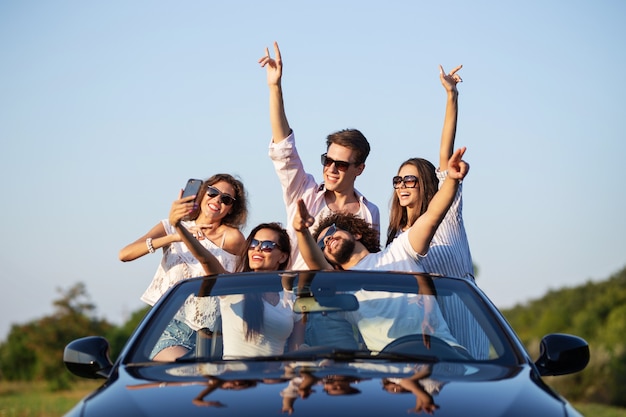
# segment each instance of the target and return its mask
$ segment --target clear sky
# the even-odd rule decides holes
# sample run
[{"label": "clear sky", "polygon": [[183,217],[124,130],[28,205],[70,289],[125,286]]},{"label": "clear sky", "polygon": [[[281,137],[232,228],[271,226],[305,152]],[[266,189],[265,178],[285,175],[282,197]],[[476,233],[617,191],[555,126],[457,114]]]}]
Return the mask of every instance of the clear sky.
[{"label": "clear sky", "polygon": [[626,168],[625,105],[626,1],[378,1],[116,1],[62,1],[0,2],[0,178],[2,234],[0,261],[4,289],[0,293],[0,341],[13,325],[51,314],[58,289],[84,282],[100,317],[119,324],[142,305],[139,297],[153,276],[161,256],[154,254],[126,264],[118,261],[118,251],[168,215],[170,205],[189,177],[204,178],[221,171],[239,175],[248,189],[251,215],[244,234],[261,221],[286,221],[280,187],[267,154],[270,132],[265,72],[256,62],[276,39],[283,53],[285,105],[306,169],[321,179],[320,156],[327,133],[348,127],[361,129],[373,147],[357,188],[380,207],[385,231],[393,175],[402,161],[416,155],[436,162],[446,97],[438,77],[438,64],[448,70],[463,63],[457,144],[468,148],[464,158],[472,165],[464,186],[464,215],[474,259],[479,268],[477,283],[500,308],[543,296],[549,290],[607,278],[626,265]]}]

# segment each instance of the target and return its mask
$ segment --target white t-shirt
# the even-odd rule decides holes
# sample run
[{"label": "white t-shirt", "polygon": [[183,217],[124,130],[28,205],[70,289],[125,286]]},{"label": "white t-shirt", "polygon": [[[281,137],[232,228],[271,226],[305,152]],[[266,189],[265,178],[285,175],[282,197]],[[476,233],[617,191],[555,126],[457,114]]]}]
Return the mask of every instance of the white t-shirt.
[{"label": "white t-shirt", "polygon": [[253,340],[246,340],[246,328],[243,317],[244,294],[221,296],[219,297],[222,320],[223,348],[223,356],[226,360],[241,357],[270,356],[282,354],[287,340],[293,331],[294,323],[302,317],[293,312],[293,292],[281,291],[279,295],[279,302],[275,305],[263,299],[263,319],[261,331]]},{"label": "white t-shirt", "polygon": [[388,344],[403,336],[423,333],[422,324],[426,321],[431,329],[427,333],[444,340],[452,345],[458,345],[441,314],[435,297],[431,295],[422,295],[359,290],[355,294],[359,302],[359,308],[356,312],[344,313],[347,320],[357,326],[368,348],[373,351],[380,351]]},{"label": "white t-shirt", "polygon": [[349,269],[358,270],[380,270],[410,272],[424,272],[422,265],[422,261],[426,256],[420,255],[414,251],[409,241],[407,232],[401,234],[389,244],[386,248],[379,252],[370,254],[366,256],[353,267]]}]

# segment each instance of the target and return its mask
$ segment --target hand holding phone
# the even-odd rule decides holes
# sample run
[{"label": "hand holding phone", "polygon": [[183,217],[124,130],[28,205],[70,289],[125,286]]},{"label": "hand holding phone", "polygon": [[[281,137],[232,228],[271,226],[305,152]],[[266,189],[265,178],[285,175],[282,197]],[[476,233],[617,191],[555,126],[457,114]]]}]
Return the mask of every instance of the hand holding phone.
[{"label": "hand holding phone", "polygon": [[[204,181],[197,179],[189,179],[183,191],[181,198],[190,197],[188,196],[196,195],[196,200],[193,202],[197,201],[197,196]],[[190,220],[190,216],[188,215],[183,218],[183,220]]]}]

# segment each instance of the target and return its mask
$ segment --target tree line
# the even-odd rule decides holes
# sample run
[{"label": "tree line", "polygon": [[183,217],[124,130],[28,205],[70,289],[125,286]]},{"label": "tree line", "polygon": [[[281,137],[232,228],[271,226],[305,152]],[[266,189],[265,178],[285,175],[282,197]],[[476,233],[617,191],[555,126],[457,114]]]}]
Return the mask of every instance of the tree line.
[{"label": "tree line", "polygon": [[584,338],[590,345],[590,362],[586,369],[577,374],[549,378],[545,381],[569,399],[582,402],[591,402],[626,407],[626,267],[602,282],[588,282],[579,286],[550,291],[541,298],[502,311],[525,345],[533,358],[538,357],[540,338],[549,333],[570,333]]},{"label": "tree line", "polygon": [[[570,333],[585,338],[589,344],[591,353],[590,363],[584,371],[573,375],[548,378],[547,382],[568,398],[579,402],[591,402],[626,407],[626,315],[626,267],[616,274],[601,282],[589,282],[580,286],[550,291],[541,298],[502,311],[525,345],[532,358],[538,357],[540,338],[549,333]],[[79,283],[66,290],[58,290],[60,297],[53,302],[54,314],[23,324],[16,324],[12,326],[6,341],[0,344],[0,380],[17,380],[22,381],[47,380],[52,389],[66,389],[77,379],[66,370],[62,359],[64,347],[70,340],[89,335],[101,335],[107,338],[111,345],[111,359],[115,359],[139,322],[149,310],[149,306],[135,311],[127,322],[120,326],[116,326],[104,320],[95,317],[95,305],[91,302],[84,283]]]},{"label": "tree line", "polygon": [[91,302],[84,283],[79,283],[66,290],[58,289],[59,298],[53,301],[54,310],[53,314],[24,324],[13,324],[6,341],[0,344],[0,380],[17,381],[25,381],[46,380],[52,390],[68,389],[78,378],[67,371],[63,362],[63,352],[66,344],[75,339],[90,335],[102,335],[109,340],[111,347],[111,359],[115,359],[134,329],[149,309],[149,306],[133,313],[129,320],[121,326],[116,326],[104,320],[95,317],[96,306]]}]

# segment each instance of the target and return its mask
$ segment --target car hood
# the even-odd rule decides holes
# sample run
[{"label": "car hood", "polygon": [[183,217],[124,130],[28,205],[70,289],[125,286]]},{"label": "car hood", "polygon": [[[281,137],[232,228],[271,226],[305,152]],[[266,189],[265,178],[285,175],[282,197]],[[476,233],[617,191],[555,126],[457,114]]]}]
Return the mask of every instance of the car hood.
[{"label": "car hood", "polygon": [[[371,362],[336,363],[330,359],[319,362],[282,363],[278,362],[252,363],[235,362],[121,366],[100,389],[85,399],[73,410],[73,414],[88,416],[144,416],[199,415],[258,416],[277,415],[290,410],[293,416],[338,416],[342,415],[381,416],[405,415],[430,397],[437,407],[433,414],[440,417],[455,416],[508,417],[538,415],[546,417],[566,415],[566,404],[534,375],[530,366],[506,367],[489,364],[472,364],[440,363],[430,364]],[[416,383],[413,392],[403,390],[402,378]],[[298,388],[306,382],[312,389],[298,392]],[[395,388],[390,390],[384,389],[383,385]]]}]

